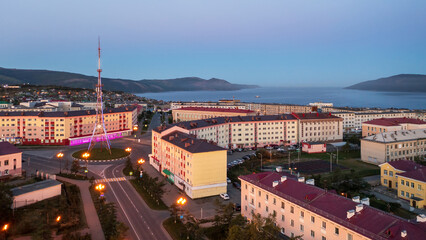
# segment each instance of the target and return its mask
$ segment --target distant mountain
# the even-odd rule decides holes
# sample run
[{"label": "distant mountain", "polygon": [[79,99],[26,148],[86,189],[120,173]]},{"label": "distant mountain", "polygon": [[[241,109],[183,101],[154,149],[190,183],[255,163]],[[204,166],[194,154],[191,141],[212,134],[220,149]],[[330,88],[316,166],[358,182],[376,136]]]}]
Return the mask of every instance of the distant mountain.
[{"label": "distant mountain", "polygon": [[[198,91],[202,90],[211,91],[230,91],[257,87],[259,86],[251,85],[233,84],[221,79],[213,78],[207,80],[196,77],[185,77],[183,78],[161,80],[141,80],[137,81],[124,79],[102,78],[102,82],[105,90],[115,90],[135,93],[156,92],[179,91]],[[93,89],[97,81],[97,77],[73,73],[56,71],[42,70],[34,70],[14,69],[0,68],[0,84],[19,84],[28,83],[34,85],[52,85]]]},{"label": "distant mountain", "polygon": [[376,80],[362,82],[345,88],[350,89],[366,90],[375,91],[402,92],[426,92],[426,75],[416,74],[401,74],[385,78],[381,78]]}]

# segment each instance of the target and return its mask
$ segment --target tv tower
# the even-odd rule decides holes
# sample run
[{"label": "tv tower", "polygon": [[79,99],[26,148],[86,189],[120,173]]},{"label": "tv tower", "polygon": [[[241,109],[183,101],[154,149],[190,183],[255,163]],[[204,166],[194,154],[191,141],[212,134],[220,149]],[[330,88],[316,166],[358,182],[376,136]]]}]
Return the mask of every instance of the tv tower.
[{"label": "tv tower", "polygon": [[98,76],[98,82],[96,86],[95,84],[96,89],[97,101],[95,110],[96,112],[96,119],[94,125],[93,131],[89,145],[88,150],[90,152],[99,140],[101,147],[104,145],[111,155],[111,150],[110,143],[107,132],[105,126],[103,111],[103,96],[102,89],[103,85],[101,82],[101,71],[102,73],[100,57],[101,51],[100,44],[100,40],[98,37],[98,70],[97,68]]}]

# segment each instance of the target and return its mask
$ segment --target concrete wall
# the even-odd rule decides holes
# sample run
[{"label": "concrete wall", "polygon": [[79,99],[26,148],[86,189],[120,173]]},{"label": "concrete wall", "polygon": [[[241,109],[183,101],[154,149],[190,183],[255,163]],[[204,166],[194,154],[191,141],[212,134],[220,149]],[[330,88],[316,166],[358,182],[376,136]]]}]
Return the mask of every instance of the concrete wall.
[{"label": "concrete wall", "polygon": [[42,200],[50,198],[61,195],[61,185],[57,185],[51,187],[31,192],[16,196],[14,196],[13,201],[13,208],[17,208],[32,204]]}]

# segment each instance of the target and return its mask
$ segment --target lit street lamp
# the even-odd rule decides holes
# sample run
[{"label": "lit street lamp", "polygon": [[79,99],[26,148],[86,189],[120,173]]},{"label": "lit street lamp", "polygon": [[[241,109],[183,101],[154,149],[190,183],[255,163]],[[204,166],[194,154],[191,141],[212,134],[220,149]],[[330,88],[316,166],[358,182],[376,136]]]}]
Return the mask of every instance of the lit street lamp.
[{"label": "lit street lamp", "polygon": [[2,231],[7,231],[9,227],[9,224],[5,224],[2,229]]},{"label": "lit street lamp", "polygon": [[130,153],[132,150],[130,147],[127,147],[125,150],[125,151]]},{"label": "lit street lamp", "polygon": [[[182,206],[186,204],[187,200],[183,197],[181,197],[176,201],[178,202],[176,202],[179,207],[180,205],[180,209],[182,212]],[[176,217],[175,219],[175,224],[176,222]]]},{"label": "lit street lamp", "polygon": [[141,164],[145,163],[145,160],[142,158],[137,161],[138,164]]},{"label": "lit street lamp", "polygon": [[96,185],[95,189],[101,192],[101,191],[105,189],[105,185],[103,184],[100,184]]},{"label": "lit street lamp", "polygon": [[59,216],[56,218],[56,222],[58,222],[59,223],[61,219],[61,216]]},{"label": "lit street lamp", "polygon": [[88,167],[88,158],[90,157],[90,153],[89,152],[85,152],[82,156],[86,161],[86,170],[85,168],[86,177],[87,179]]},{"label": "lit street lamp", "polygon": [[62,162],[61,158],[62,159],[64,155],[62,152],[60,152],[55,156],[59,159],[60,165],[60,169],[59,173],[61,174],[61,167],[62,169],[61,165],[61,160]]}]

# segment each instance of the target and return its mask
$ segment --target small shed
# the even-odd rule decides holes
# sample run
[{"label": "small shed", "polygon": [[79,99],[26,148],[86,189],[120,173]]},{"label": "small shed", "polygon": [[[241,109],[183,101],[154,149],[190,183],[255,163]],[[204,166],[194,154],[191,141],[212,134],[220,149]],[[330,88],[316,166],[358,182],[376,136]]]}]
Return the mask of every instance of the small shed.
[{"label": "small shed", "polygon": [[319,153],[326,152],[326,143],[320,142],[303,142],[302,145],[302,150],[303,152],[312,153]]},{"label": "small shed", "polygon": [[25,206],[50,198],[61,195],[61,187],[62,183],[56,180],[52,179],[46,180],[27,185],[22,186],[11,189],[13,196],[13,204],[12,208],[17,208]]}]

